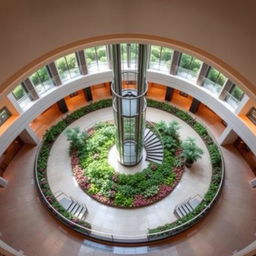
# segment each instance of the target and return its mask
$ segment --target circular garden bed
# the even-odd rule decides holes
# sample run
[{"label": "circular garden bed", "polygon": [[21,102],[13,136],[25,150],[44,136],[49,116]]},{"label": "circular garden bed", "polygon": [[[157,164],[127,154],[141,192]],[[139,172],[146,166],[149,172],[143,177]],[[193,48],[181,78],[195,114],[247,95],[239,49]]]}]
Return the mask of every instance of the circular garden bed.
[{"label": "circular garden bed", "polygon": [[[224,176],[224,166],[220,151],[217,145],[209,134],[206,128],[197,121],[189,114],[169,104],[152,100],[147,100],[147,106],[160,109],[176,116],[191,126],[200,136],[206,145],[210,155],[212,166],[212,176],[209,188],[202,201],[193,212],[174,222],[150,230],[146,241],[153,240],[157,240],[180,233],[192,226],[204,216],[215,202],[223,184]],[[42,200],[53,213],[65,224],[83,234],[90,235],[90,224],[86,222],[78,220],[61,206],[52,193],[47,180],[47,163],[51,148],[57,138],[72,122],[93,111],[103,108],[112,106],[112,99],[107,99],[91,104],[73,112],[48,130],[44,135],[42,144],[39,149],[35,163],[35,178]],[[182,174],[184,162],[181,156],[180,144],[175,148],[166,154],[166,147],[165,150],[163,163],[160,167],[151,163],[141,175],[146,178],[149,173],[154,174],[159,172],[157,168],[163,168],[167,161],[169,176],[164,177],[158,185],[159,189],[151,198],[159,194],[161,184],[169,187],[168,195],[178,182]],[[71,155],[73,171],[81,187],[86,189],[95,199],[105,203],[105,199],[97,198],[97,193],[93,193],[93,187],[89,186],[88,180],[82,171],[83,164],[88,167],[86,162],[75,148],[71,148]],[[146,205],[150,203],[148,199],[144,203],[127,200],[126,203],[118,204],[118,200],[116,197],[111,199],[114,206],[129,207],[136,207]],[[128,179],[122,174],[117,175],[110,170],[109,182],[115,182],[115,178],[119,183],[119,185],[123,184],[122,180]],[[104,155],[95,153],[89,157],[98,161]],[[105,193],[111,198],[112,188]],[[167,140],[163,143],[172,145],[173,141]],[[96,129],[92,129],[91,133],[97,133]],[[142,194],[146,197],[146,189]],[[131,178],[131,180],[139,178],[142,177]],[[175,169],[180,166],[182,169]],[[124,193],[126,188],[122,188]],[[119,192],[115,191],[115,196]],[[167,158],[171,158],[170,162]],[[160,200],[159,196],[156,200]],[[110,144],[113,145],[113,140]]]},{"label": "circular garden bed", "polygon": [[117,172],[110,165],[107,158],[110,148],[114,145],[115,139],[115,126],[109,122],[98,124],[86,132],[82,132],[78,127],[66,131],[67,136],[70,141],[70,150],[72,170],[80,187],[89,195],[93,198],[102,203],[111,206],[129,208],[135,208],[150,205],[162,199],[171,193],[180,180],[184,170],[184,161],[182,155],[181,143],[179,138],[178,129],[178,125],[175,121],[169,124],[162,123],[156,124],[161,134],[164,144],[164,157],[163,164],[149,163],[148,167],[134,174],[125,174]]}]

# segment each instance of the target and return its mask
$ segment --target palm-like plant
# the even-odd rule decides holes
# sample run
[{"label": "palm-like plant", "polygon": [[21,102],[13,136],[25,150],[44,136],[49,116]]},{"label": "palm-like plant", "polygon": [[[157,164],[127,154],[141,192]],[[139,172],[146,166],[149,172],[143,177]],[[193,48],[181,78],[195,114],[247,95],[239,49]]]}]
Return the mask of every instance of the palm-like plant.
[{"label": "palm-like plant", "polygon": [[78,154],[79,154],[85,151],[86,149],[86,141],[88,137],[87,133],[83,131],[82,130],[81,132],[79,127],[74,127],[76,128],[66,130],[65,134],[66,134],[68,142],[69,140],[70,142],[70,152],[73,152],[71,151],[76,150]]},{"label": "palm-like plant", "polygon": [[180,126],[178,122],[176,121],[174,121],[167,123],[163,121],[160,121],[160,122],[156,124],[157,129],[161,132],[168,136],[170,136],[175,139],[178,140],[179,140],[179,132]]},{"label": "palm-like plant", "polygon": [[188,137],[182,144],[182,146],[183,150],[182,155],[185,159],[185,164],[187,167],[191,167],[193,163],[202,157],[203,151],[201,148],[196,145],[195,140],[194,138]]}]

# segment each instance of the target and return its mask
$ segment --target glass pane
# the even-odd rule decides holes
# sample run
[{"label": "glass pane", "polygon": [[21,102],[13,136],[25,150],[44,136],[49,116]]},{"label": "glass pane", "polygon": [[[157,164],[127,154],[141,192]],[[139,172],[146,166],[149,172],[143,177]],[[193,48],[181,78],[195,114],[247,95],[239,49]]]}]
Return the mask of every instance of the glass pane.
[{"label": "glass pane", "polygon": [[183,53],[181,57],[180,64],[181,67],[186,69],[190,69],[190,66],[192,62],[193,58],[193,57],[187,54]]},{"label": "glass pane", "polygon": [[221,89],[225,82],[226,82],[227,78],[217,70],[211,67],[208,73],[207,78],[204,79],[204,81],[203,86],[212,92],[216,95],[217,95],[220,93]]},{"label": "glass pane", "polygon": [[152,45],[151,48],[150,64],[150,68],[158,70],[160,69],[160,64],[161,58],[160,60],[161,52],[161,47],[159,46]]},{"label": "glass pane", "polygon": [[162,47],[161,51],[160,66],[160,70],[169,72],[170,71],[171,61],[173,52],[174,51],[170,49],[165,47]]},{"label": "glass pane", "polygon": [[90,72],[96,72],[98,69],[97,64],[96,51],[95,47],[91,47],[93,48],[89,48],[84,50],[85,54],[86,61],[89,73]]},{"label": "glass pane", "polygon": [[22,86],[23,85],[18,85],[12,92],[16,100],[20,100],[21,99],[26,95],[25,91]]},{"label": "glass pane", "polygon": [[241,101],[242,97],[243,99],[244,94],[243,90],[239,87],[236,85],[234,85],[231,90],[230,93],[233,97],[240,101]]},{"label": "glass pane", "polygon": [[92,47],[84,50],[85,54],[86,61],[88,70],[89,73],[98,72],[96,71],[104,70],[108,68],[108,65],[107,50],[105,45],[103,46]]},{"label": "glass pane", "polygon": [[98,68],[99,72],[100,70],[104,70],[108,68],[108,62],[107,53],[107,49],[105,45],[103,46],[98,46],[96,47],[98,62]]},{"label": "glass pane", "polygon": [[76,77],[80,75],[80,73],[75,53],[73,53],[66,56],[62,57],[55,61],[56,66],[62,82],[64,82],[71,79]]},{"label": "glass pane", "polygon": [[80,75],[80,73],[77,61],[75,54],[76,53],[71,53],[73,54],[68,54],[70,55],[65,56],[67,64],[69,71],[70,78],[74,78]]},{"label": "glass pane", "polygon": [[122,69],[124,69],[128,67],[127,62],[127,44],[121,44],[121,63]]},{"label": "glass pane", "polygon": [[177,75],[187,79],[190,80],[195,81],[198,75],[200,68],[203,62],[187,54],[183,53],[179,64]]},{"label": "glass pane", "polygon": [[130,57],[130,62],[131,62],[130,64],[131,68],[136,68],[138,59],[138,44],[133,43],[131,44],[130,45],[130,51],[131,49]]},{"label": "glass pane", "polygon": [[211,81],[220,85],[223,86],[225,82],[227,79],[226,77],[217,70],[213,68],[210,68],[210,70],[207,76],[207,78],[211,80]]},{"label": "glass pane", "polygon": [[35,88],[39,95],[43,94],[45,92],[54,87],[54,85],[52,81],[46,68],[47,67],[43,67],[38,70],[33,74],[29,77],[32,83],[35,87]]},{"label": "glass pane", "polygon": [[60,57],[62,58],[57,59],[55,62],[59,75],[62,81],[64,81],[68,79],[68,66],[64,57]]}]

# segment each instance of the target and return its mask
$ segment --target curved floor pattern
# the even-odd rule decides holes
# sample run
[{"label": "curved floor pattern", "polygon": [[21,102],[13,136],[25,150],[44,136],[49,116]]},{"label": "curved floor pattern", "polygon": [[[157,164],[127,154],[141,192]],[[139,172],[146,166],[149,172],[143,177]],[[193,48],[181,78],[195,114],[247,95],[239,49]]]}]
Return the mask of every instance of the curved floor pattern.
[{"label": "curved floor pattern", "polygon": [[[181,126],[180,130],[181,138],[185,138],[189,136],[195,137],[197,144],[203,149],[204,153],[202,159],[195,163],[191,169],[186,169],[181,181],[171,194],[162,200],[150,206],[137,209],[119,209],[103,205],[90,197],[80,189],[73,177],[70,162],[68,151],[69,144],[64,133],[61,134],[55,142],[51,150],[50,156],[48,160],[48,166],[47,175],[50,187],[53,193],[60,191],[86,205],[88,209],[87,221],[92,224],[92,229],[97,231],[115,234],[115,237],[126,236],[140,236],[143,238],[146,236],[148,228],[152,228],[172,222],[177,219],[173,212],[176,205],[181,203],[189,198],[200,194],[202,198],[208,189],[211,178],[211,163],[209,158],[209,154],[205,145],[198,134],[188,125],[184,122],[177,118],[160,110],[149,108],[147,110],[147,120],[157,122],[162,120],[167,121],[177,120]],[[74,127],[78,126],[82,129],[88,129],[97,122],[102,121],[111,120],[112,116],[112,108],[105,108],[87,115],[74,122],[70,127]]]},{"label": "curved floor pattern", "polygon": [[[10,181],[6,189],[0,189],[0,239],[1,239],[18,250],[23,250],[26,256],[43,256],[47,255],[56,256],[94,256],[125,255],[123,248],[114,247],[105,250],[103,246],[94,244],[84,239],[84,237],[67,228],[50,215],[48,211],[40,201],[33,180],[33,164],[36,148],[28,145],[25,145],[8,167],[3,176]],[[146,255],[155,256],[217,256],[230,256],[236,250],[240,250],[255,240],[256,222],[256,190],[252,190],[248,182],[255,177],[248,166],[233,146],[228,146],[223,149],[226,168],[226,176],[223,191],[219,200],[215,206],[210,212],[206,218],[193,228],[163,243],[159,243],[155,246],[139,248],[137,252],[141,249],[150,250]]]}]

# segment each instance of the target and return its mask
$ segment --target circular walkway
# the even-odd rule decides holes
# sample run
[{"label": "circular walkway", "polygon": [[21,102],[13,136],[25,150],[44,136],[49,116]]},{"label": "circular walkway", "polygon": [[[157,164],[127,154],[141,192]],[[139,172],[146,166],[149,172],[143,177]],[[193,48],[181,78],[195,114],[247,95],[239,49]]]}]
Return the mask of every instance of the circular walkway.
[{"label": "circular walkway", "polygon": [[[137,209],[120,209],[106,206],[94,200],[81,190],[72,174],[69,153],[69,144],[64,133],[61,134],[53,145],[48,162],[48,167],[47,174],[50,187],[54,194],[60,191],[82,203],[85,203],[88,209],[87,221],[92,224],[92,229],[101,232],[115,234],[115,237],[133,236],[145,237],[149,228],[154,228],[161,225],[175,221],[176,217],[173,213],[175,206],[191,197],[198,195],[203,197],[208,189],[211,178],[211,164],[208,151],[205,145],[198,134],[188,125],[177,117],[160,110],[148,108],[147,113],[147,120],[157,122],[163,120],[169,122],[174,120],[178,121],[181,127],[180,132],[182,140],[190,136],[195,138],[197,143],[204,151],[203,157],[195,163],[191,169],[186,169],[180,182],[170,195],[158,202],[150,206]],[[97,122],[111,120],[113,119],[112,108],[106,108],[91,113],[81,118],[70,125],[69,128],[76,127],[83,129],[87,129],[91,127]]]},{"label": "circular walkway", "polygon": [[[231,145],[222,148],[225,161],[225,182],[223,190],[217,203],[205,218],[192,228],[169,240],[155,245],[138,247],[134,248],[137,251],[132,253],[129,247],[127,254],[124,247],[116,246],[106,248],[102,245],[94,244],[87,240],[81,235],[67,227],[53,217],[39,199],[37,190],[34,183],[34,163],[37,147],[33,147],[29,145],[25,145],[8,167],[4,174],[4,178],[8,179],[9,183],[7,189],[0,189],[0,235],[0,239],[18,250],[22,250],[26,256],[43,256],[47,255],[56,256],[68,256],[72,255],[77,256],[101,256],[134,255],[143,251],[141,255],[156,256],[217,256],[215,255],[225,256],[232,255],[234,251],[239,251],[255,240],[256,224],[256,190],[250,187],[249,181],[255,177],[247,164],[242,158],[238,151]],[[216,132],[219,128],[211,123],[212,128]],[[205,115],[204,120],[208,121],[210,117]]]}]

